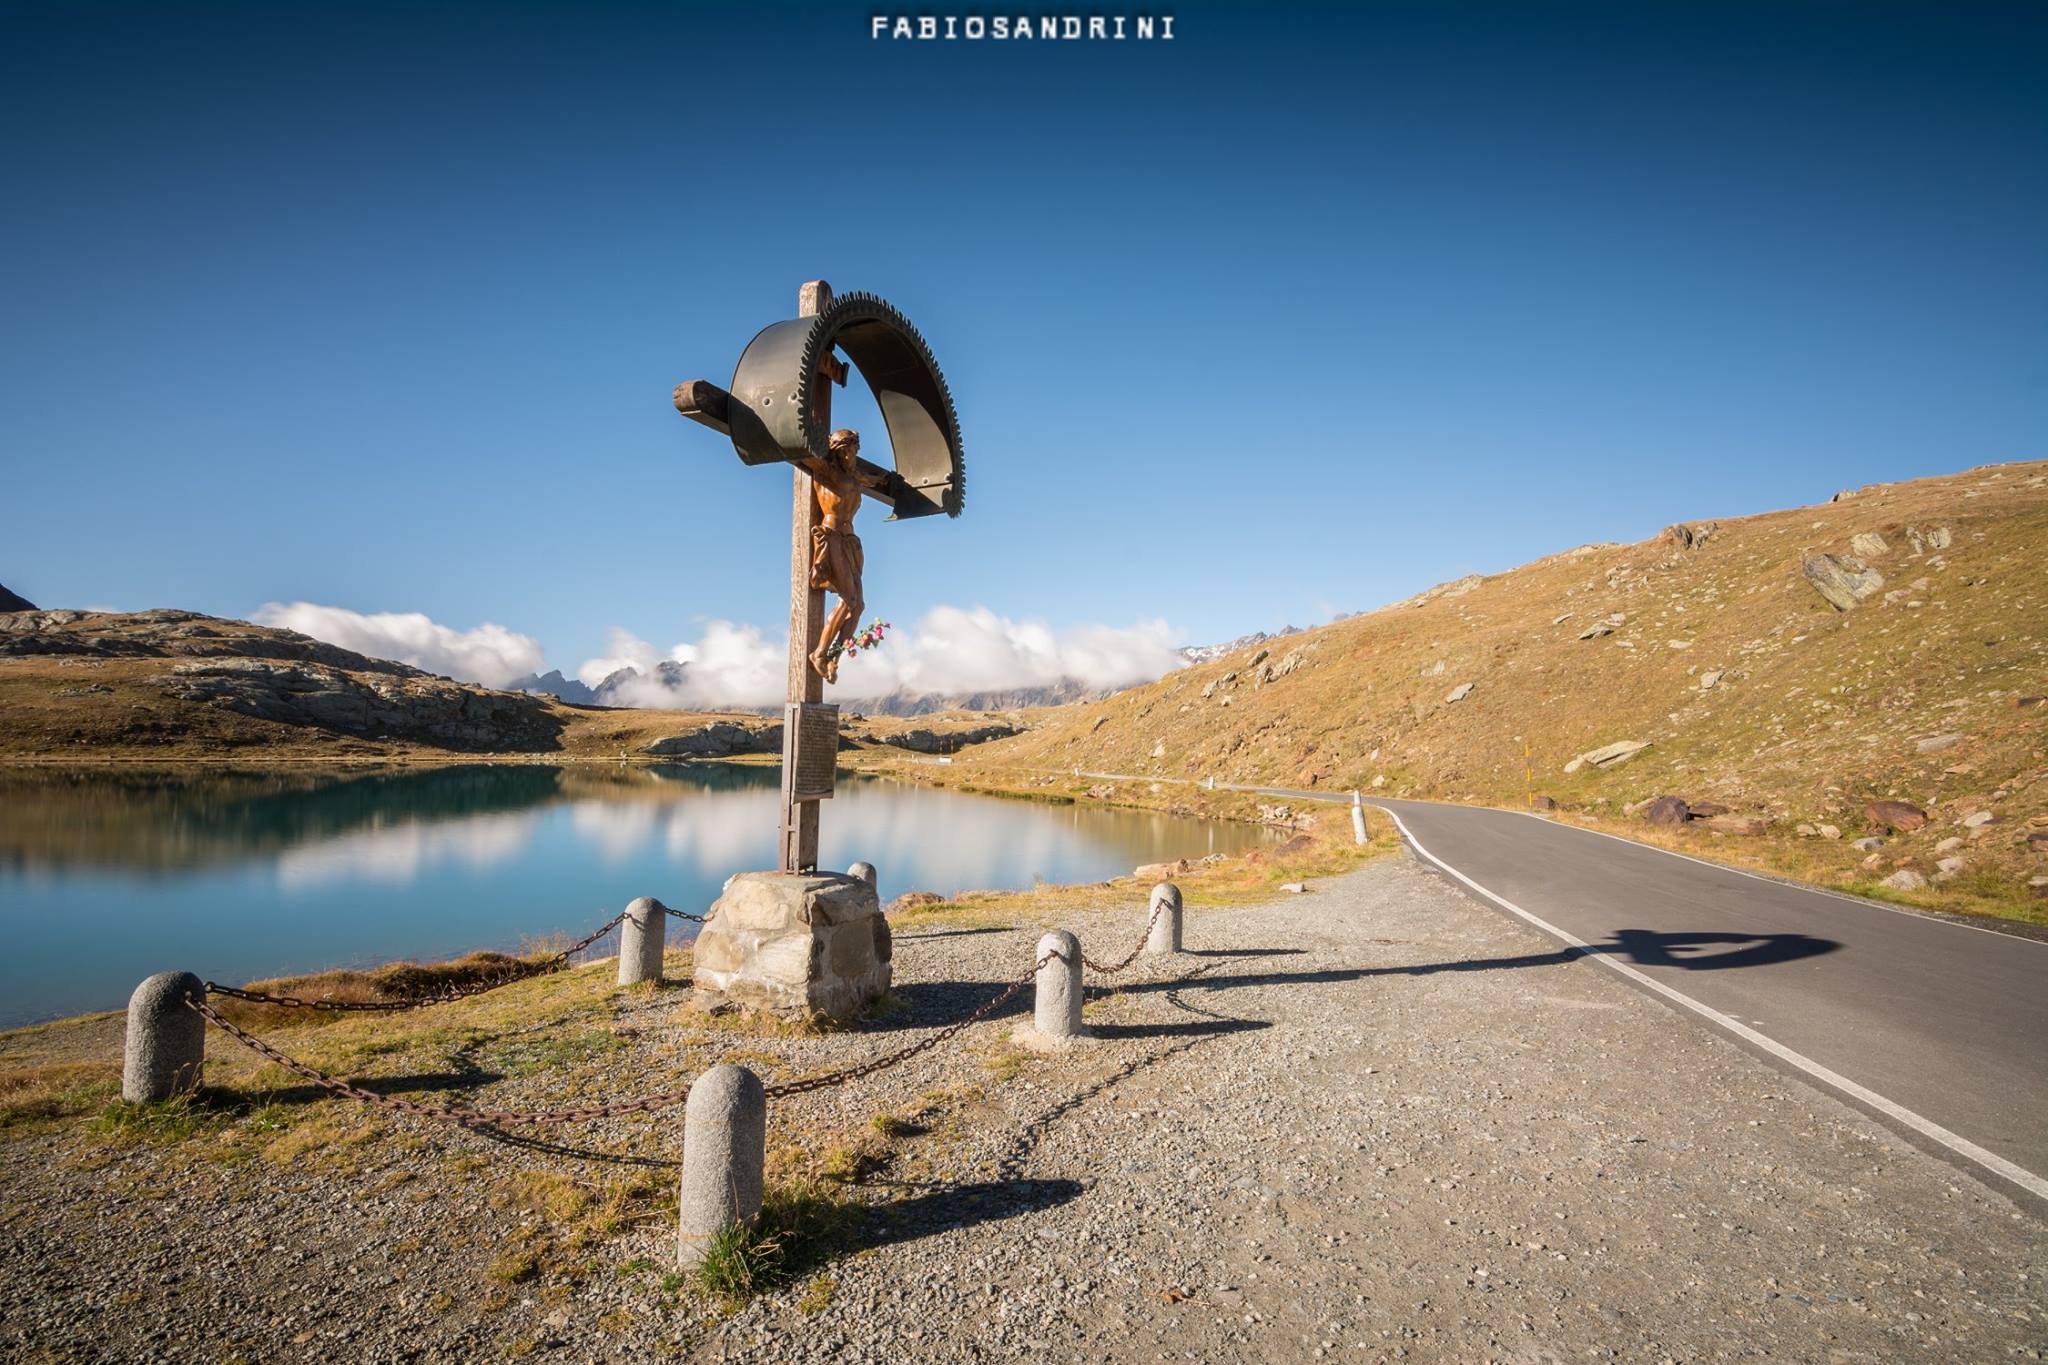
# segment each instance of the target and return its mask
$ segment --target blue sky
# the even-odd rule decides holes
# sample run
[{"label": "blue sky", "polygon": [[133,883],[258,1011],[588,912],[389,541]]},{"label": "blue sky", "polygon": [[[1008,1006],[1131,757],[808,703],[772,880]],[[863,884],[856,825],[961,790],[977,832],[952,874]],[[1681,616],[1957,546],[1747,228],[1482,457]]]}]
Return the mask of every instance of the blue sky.
[{"label": "blue sky", "polygon": [[1466,572],[1498,570],[1589,539],[1637,539],[1672,521],[1821,500],[1838,487],[2040,455],[2048,391],[2048,9],[2038,5],[1442,3],[1178,8],[1173,43],[895,43],[870,40],[867,6],[10,6],[0,13],[0,242],[7,322],[0,336],[0,581],[44,605],[179,606],[241,616],[272,600],[424,615],[462,632],[489,621],[535,638],[570,671],[620,628],[664,648],[718,619],[782,629],[788,485],[669,410],[676,380],[728,377],[741,346],[814,276],[889,297],[931,338],[959,401],[971,480],[964,518],[866,526],[873,608],[898,623],[945,605],[1068,631],[1160,619],[1191,642],[1373,606]]}]

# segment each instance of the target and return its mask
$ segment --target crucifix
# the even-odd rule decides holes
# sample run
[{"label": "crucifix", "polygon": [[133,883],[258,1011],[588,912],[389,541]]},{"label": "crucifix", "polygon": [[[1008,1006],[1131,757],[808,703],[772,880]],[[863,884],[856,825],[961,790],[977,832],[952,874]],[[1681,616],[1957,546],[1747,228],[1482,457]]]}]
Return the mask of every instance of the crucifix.
[{"label": "crucifix", "polygon": [[[673,404],[682,415],[729,437],[745,464],[787,463],[793,471],[788,689],[784,715],[779,846],[781,872],[813,872],[818,858],[819,802],[833,793],[838,745],[838,707],[823,703],[824,684],[836,681],[839,656],[859,625],[865,557],[851,522],[864,497],[889,505],[892,521],[961,511],[965,485],[958,425],[949,390],[924,339],[897,310],[872,294],[837,295],[820,279],[800,287],[798,317],[766,327],[745,347],[728,390],[698,379],[676,386]],[[831,426],[831,388],[844,385],[857,372],[873,391],[886,428],[893,469],[862,459],[858,434]],[[823,606],[827,587],[840,598],[829,622]]]}]

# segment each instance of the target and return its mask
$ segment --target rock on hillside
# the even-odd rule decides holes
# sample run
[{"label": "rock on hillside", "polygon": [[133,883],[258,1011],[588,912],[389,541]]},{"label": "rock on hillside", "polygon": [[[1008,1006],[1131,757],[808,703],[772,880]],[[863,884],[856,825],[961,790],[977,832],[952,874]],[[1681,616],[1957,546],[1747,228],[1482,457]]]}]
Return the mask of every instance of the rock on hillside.
[{"label": "rock on hillside", "polygon": [[[1585,545],[1498,575],[1466,577],[1369,613],[1189,667],[1102,701],[1049,713],[1029,735],[988,745],[964,761],[1455,799],[1516,806],[1547,796],[1565,810],[1607,815],[1668,792],[1727,809],[1728,821],[1688,821],[1684,837],[1722,841],[1763,821],[1773,840],[1816,831],[1799,854],[1852,885],[1871,886],[1908,864],[1947,895],[2031,903],[2048,862],[2021,831],[2048,814],[2048,707],[2036,705],[2048,667],[2048,462],[1865,488],[1831,502],[1756,516],[1693,523],[1640,543]],[[1909,801],[1930,813],[1926,830],[1886,835],[1864,812],[1874,800]],[[1964,867],[1939,869],[1934,843],[1964,838]],[[1887,836],[1876,850],[1851,846],[1863,834]]]},{"label": "rock on hillside", "polygon": [[421,673],[394,676],[377,670],[362,674],[324,664],[285,662],[268,659],[235,658],[179,664],[157,681],[165,695],[181,700],[223,705],[243,715],[370,738],[410,739],[461,750],[533,752],[551,748],[563,725],[545,704],[525,695],[496,692]]}]

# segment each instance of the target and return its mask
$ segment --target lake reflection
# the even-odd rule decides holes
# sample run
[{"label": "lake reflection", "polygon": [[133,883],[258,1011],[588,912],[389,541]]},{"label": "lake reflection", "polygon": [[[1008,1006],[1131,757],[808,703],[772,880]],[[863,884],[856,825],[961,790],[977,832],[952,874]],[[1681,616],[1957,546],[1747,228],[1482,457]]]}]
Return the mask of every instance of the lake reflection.
[{"label": "lake reflection", "polygon": [[[730,873],[774,864],[777,770],[723,765],[580,767],[474,765],[368,773],[0,769],[0,920],[11,949],[0,957],[0,1027],[124,1004],[135,982],[155,971],[184,968],[225,982],[406,957],[435,958],[595,927],[640,894],[701,913]],[[1270,837],[1260,829],[1156,814],[979,797],[842,774],[840,794],[826,805],[820,862],[835,868],[863,858],[878,866],[882,896],[1102,880],[1144,862],[1238,850]]]}]

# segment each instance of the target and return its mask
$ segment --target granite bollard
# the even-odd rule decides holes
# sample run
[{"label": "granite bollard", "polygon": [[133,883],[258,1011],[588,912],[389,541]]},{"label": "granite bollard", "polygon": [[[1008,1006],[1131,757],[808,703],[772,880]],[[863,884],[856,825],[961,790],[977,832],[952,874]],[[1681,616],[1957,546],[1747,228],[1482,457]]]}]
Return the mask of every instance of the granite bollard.
[{"label": "granite bollard", "polygon": [[627,986],[643,981],[658,981],[662,979],[667,913],[662,903],[652,897],[640,897],[629,903],[621,922],[617,978],[618,986]]},{"label": "granite bollard", "polygon": [[878,881],[878,872],[874,865],[865,861],[856,861],[847,870],[847,875],[864,881],[872,889],[877,887]]},{"label": "granite bollard", "polygon": [[124,1046],[122,1099],[132,1103],[159,1101],[198,1089],[203,1068],[205,1021],[189,1004],[204,1000],[205,990],[199,978],[188,972],[165,972],[151,976],[138,985],[129,1002]]},{"label": "granite bollard", "polygon": [[1082,1025],[1083,987],[1083,957],[1078,937],[1066,930],[1054,930],[1041,937],[1036,949],[1037,966],[1034,985],[1034,1014],[1032,1024],[1018,1029],[1014,1037],[1020,1044],[1042,1050],[1057,1050],[1088,1036]]},{"label": "granite bollard", "polygon": [[1170,955],[1182,952],[1183,933],[1183,898],[1178,886],[1169,882],[1162,882],[1153,887],[1147,915],[1152,915],[1145,950],[1147,955]]},{"label": "granite bollard", "polygon": [[703,1073],[692,1086],[685,1108],[683,1165],[680,1186],[678,1246],[679,1270],[688,1271],[701,1262],[712,1239],[732,1224],[752,1225],[762,1205],[765,1156],[766,1093],[762,1082],[750,1069],[725,1063]]}]

